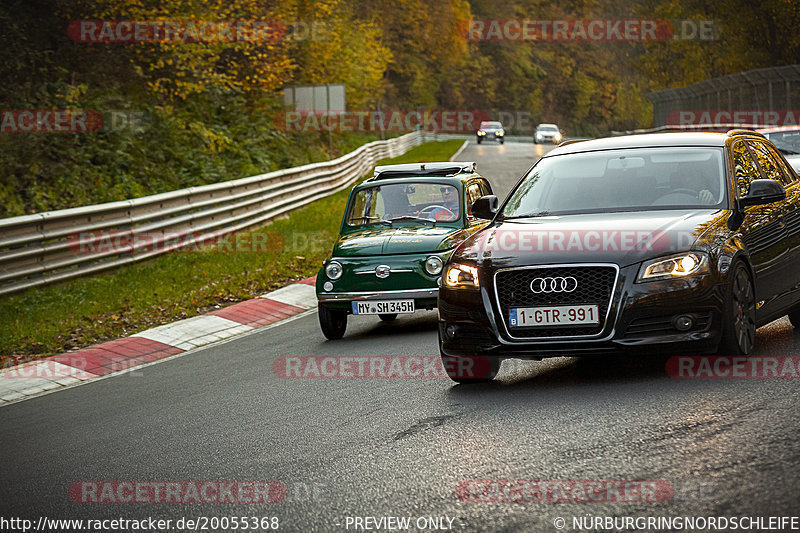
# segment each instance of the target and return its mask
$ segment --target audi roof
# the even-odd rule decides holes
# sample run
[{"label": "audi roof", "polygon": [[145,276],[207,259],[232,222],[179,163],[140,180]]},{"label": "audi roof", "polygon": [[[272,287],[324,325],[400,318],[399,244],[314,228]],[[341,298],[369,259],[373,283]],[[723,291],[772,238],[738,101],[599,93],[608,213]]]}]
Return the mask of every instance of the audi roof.
[{"label": "audi roof", "polygon": [[546,155],[546,157],[571,153],[628,148],[666,147],[675,146],[725,146],[726,140],[732,136],[749,135],[763,138],[761,134],[747,130],[734,130],[727,132],[677,132],[629,135],[588,140],[560,145]]}]

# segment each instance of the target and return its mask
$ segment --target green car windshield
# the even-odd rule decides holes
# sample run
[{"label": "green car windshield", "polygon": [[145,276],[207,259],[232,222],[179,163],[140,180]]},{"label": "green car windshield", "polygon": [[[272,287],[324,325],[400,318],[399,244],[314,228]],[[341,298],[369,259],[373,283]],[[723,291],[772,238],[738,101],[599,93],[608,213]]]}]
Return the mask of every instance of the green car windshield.
[{"label": "green car windshield", "polygon": [[453,222],[460,218],[460,206],[458,190],[455,186],[435,183],[395,183],[361,189],[355,195],[345,222],[351,226],[360,226],[379,223],[392,223],[396,221]]}]

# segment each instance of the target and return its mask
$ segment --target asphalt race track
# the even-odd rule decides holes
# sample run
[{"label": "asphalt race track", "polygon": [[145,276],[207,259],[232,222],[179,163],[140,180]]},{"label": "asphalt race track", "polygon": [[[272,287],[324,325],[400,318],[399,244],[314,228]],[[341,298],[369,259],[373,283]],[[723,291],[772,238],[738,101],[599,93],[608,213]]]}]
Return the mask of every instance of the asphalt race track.
[{"label": "asphalt race track", "polygon": [[[800,419],[798,379],[675,379],[665,372],[667,358],[648,355],[594,359],[560,358],[537,362],[506,361],[495,384],[457,387],[447,378],[289,379],[277,376],[272,367],[277,358],[293,356],[437,356],[436,312],[422,312],[387,323],[369,317],[350,319],[344,340],[330,342],[320,333],[315,312],[308,312],[288,321],[139,370],[0,408],[1,516],[8,517],[170,519],[233,516],[278,517],[281,531],[358,531],[379,529],[356,526],[355,517],[411,517],[411,531],[433,531],[429,517],[456,531],[559,531],[559,517],[566,520],[565,531],[573,531],[573,517],[678,516],[790,516],[797,513],[800,481]],[[279,503],[75,503],[68,492],[74,483],[92,481],[280,481],[287,489]],[[655,503],[635,494],[626,501],[503,501],[466,501],[456,489],[467,480],[651,480],[672,491]],[[471,145],[458,159],[474,160],[502,198],[546,147],[509,142],[504,145]],[[758,355],[800,355],[800,338],[785,318],[758,330]]]},{"label": "asphalt race track", "polygon": [[543,155],[552,149],[552,145],[536,145],[531,142],[525,143],[507,141],[503,144],[487,141],[479,145],[473,140],[466,149],[460,153],[458,159],[462,161],[476,161],[478,165],[478,172],[489,179],[495,193],[501,201],[507,196],[511,189],[527,170]]}]

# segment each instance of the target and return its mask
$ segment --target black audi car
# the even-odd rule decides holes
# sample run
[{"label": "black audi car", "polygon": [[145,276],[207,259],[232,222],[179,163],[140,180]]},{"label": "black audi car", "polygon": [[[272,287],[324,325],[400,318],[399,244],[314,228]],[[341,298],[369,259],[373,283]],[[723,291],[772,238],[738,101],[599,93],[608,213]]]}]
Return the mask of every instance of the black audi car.
[{"label": "black audi car", "polygon": [[800,181],[785,159],[763,135],[742,129],[724,133],[674,133],[628,136],[564,143],[539,160],[517,184],[501,207],[494,196],[481,197],[472,207],[473,215],[493,221],[460,245],[445,265],[438,301],[440,350],[446,369],[464,369],[466,358],[488,360],[490,368],[481,375],[453,371],[449,375],[458,382],[492,380],[502,359],[605,354],[633,350],[642,353],[685,350],[694,353],[747,354],[754,348],[755,328],[788,314],[793,326],[800,327]]}]

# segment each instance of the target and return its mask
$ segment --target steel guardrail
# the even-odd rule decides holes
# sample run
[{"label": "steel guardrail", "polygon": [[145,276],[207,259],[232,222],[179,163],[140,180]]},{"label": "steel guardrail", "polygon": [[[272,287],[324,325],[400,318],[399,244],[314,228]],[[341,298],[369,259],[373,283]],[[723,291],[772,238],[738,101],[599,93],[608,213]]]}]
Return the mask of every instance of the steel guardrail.
[{"label": "steel guardrail", "polygon": [[[371,142],[336,159],[233,180],[127,200],[0,219],[0,296],[38,286],[87,275],[143,260],[192,244],[205,244],[235,232],[262,225],[269,220],[348,187],[371,170],[379,160],[397,156],[424,142],[437,139],[436,134],[418,131],[388,140]],[[122,245],[104,246],[111,238]]]}]

